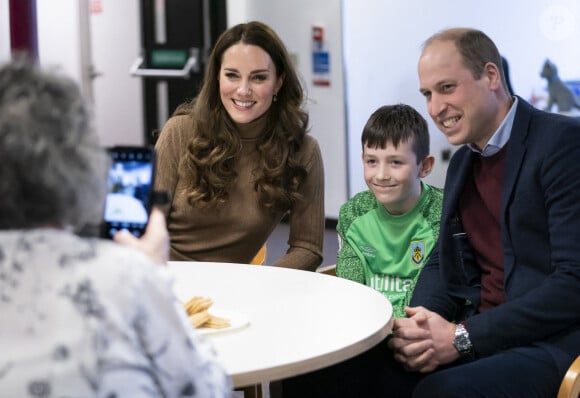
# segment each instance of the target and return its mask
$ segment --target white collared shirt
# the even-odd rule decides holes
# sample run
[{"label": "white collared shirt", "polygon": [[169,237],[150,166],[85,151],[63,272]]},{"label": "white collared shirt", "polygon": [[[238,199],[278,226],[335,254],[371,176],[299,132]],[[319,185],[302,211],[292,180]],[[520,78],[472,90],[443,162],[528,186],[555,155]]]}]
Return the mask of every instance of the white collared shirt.
[{"label": "white collared shirt", "polygon": [[470,149],[484,157],[489,157],[494,155],[500,151],[510,138],[518,102],[519,101],[517,97],[513,97],[514,101],[510,109],[502,122],[482,151],[473,144],[467,144]]}]

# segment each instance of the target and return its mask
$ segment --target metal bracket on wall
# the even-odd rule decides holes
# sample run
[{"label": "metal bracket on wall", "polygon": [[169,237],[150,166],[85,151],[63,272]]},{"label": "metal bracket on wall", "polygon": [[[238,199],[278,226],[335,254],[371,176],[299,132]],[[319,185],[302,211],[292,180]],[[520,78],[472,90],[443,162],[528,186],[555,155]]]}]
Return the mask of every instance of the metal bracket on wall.
[{"label": "metal bracket on wall", "polygon": [[132,76],[170,78],[178,78],[189,79],[191,72],[197,73],[201,70],[200,53],[200,48],[190,48],[189,55],[182,69],[156,69],[142,68],[145,58],[141,55],[134,61],[129,71]]}]

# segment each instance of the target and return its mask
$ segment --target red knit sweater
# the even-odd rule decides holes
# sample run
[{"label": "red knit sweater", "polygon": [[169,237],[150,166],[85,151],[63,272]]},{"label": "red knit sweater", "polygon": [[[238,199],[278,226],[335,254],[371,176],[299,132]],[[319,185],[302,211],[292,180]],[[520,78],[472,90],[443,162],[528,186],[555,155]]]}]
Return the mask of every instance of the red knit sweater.
[{"label": "red knit sweater", "polygon": [[482,312],[505,301],[504,288],[504,270],[500,223],[501,201],[505,164],[506,145],[496,154],[489,157],[477,156],[473,166],[472,178],[468,178],[459,205],[463,227],[474,250],[476,260],[481,270],[481,299],[479,311]]}]

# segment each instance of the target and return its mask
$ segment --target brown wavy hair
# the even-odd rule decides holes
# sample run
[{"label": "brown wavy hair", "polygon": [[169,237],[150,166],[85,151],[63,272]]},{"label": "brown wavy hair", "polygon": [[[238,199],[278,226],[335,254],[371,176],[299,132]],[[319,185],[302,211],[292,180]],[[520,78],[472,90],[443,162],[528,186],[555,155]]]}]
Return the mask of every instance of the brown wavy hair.
[{"label": "brown wavy hair", "polygon": [[301,198],[299,189],[306,176],[306,170],[299,164],[298,157],[308,126],[308,115],[303,108],[304,98],[303,88],[285,47],[278,35],[267,25],[255,21],[234,26],[222,34],[218,39],[209,57],[203,84],[197,97],[179,106],[173,115],[191,115],[195,136],[189,143],[181,165],[184,170],[190,190],[187,202],[199,208],[214,207],[228,200],[228,188],[237,177],[236,162],[242,147],[236,126],[221,102],[218,79],[224,52],[233,45],[240,43],[258,46],[270,55],[276,70],[276,77],[284,76],[283,83],[266,115],[265,131],[260,136],[258,145],[261,161],[253,172],[256,177],[255,186],[261,205],[274,211],[285,211],[291,209],[294,202]]}]

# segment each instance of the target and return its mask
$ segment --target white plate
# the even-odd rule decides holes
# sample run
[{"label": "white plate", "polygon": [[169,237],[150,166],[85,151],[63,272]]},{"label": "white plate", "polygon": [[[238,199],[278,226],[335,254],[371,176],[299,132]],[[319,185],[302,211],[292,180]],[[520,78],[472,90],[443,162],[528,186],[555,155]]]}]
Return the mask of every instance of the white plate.
[{"label": "white plate", "polygon": [[250,324],[248,317],[244,314],[237,312],[211,306],[208,311],[211,315],[227,319],[230,323],[230,327],[220,328],[204,328],[206,327],[197,328],[198,333],[206,335],[210,334],[214,334],[233,331],[241,329],[245,327]]}]

